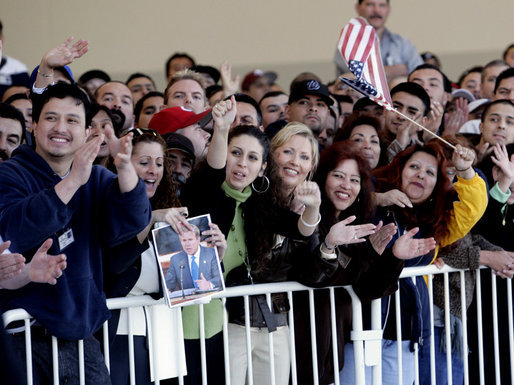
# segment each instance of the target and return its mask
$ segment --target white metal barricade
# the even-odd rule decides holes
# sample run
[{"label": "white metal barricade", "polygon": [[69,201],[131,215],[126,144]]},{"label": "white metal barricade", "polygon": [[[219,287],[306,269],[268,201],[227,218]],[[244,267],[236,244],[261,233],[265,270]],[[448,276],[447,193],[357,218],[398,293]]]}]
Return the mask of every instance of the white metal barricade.
[{"label": "white metal barricade", "polygon": [[[335,301],[335,288],[312,289],[294,282],[281,282],[228,288],[225,292],[217,294],[212,298],[221,298],[224,304],[228,297],[244,297],[246,320],[249,320],[249,299],[251,295],[265,294],[269,305],[271,301],[270,294],[275,293],[286,293],[291,304],[289,315],[289,337],[291,369],[291,384],[298,384],[296,350],[303,348],[295,345],[295,335],[293,305],[293,293],[297,291],[308,291],[309,299],[311,334],[313,384],[318,384],[318,368],[315,320],[316,303],[314,294],[315,290],[328,290],[330,299],[334,376],[334,383],[339,384],[338,356],[342,353],[337,351],[338,330],[336,330]],[[350,287],[345,287],[352,300],[352,337],[354,349],[356,384],[382,384],[381,349],[382,335],[381,300],[372,301],[372,317],[371,322],[372,330],[363,330],[362,308],[360,300]],[[449,324],[449,307],[448,272],[459,272],[461,279],[461,297],[462,309],[465,309],[464,271],[445,267],[441,271],[434,266],[416,268],[408,268],[403,271],[401,277],[406,278],[427,274],[429,295],[432,300],[432,278],[434,274],[444,274],[445,304],[445,324]],[[30,334],[30,315],[20,308],[4,313],[4,324],[24,319],[27,330],[25,334],[27,370],[27,383],[32,385],[32,362]],[[164,300],[156,301],[147,296],[109,299],[107,302],[110,309],[124,309],[161,304]],[[508,314],[509,340],[500,342],[509,344],[510,352],[511,384],[514,385],[514,345],[513,308],[500,309]],[[230,342],[227,329],[228,319],[225,311],[223,322],[226,383],[230,385],[230,365],[229,358]],[[480,360],[480,383],[485,385],[483,362],[482,320],[480,295],[477,295],[478,311],[478,321]],[[203,326],[203,305],[200,305],[200,322],[203,384],[207,384],[205,352],[205,332]],[[250,323],[246,322],[246,337],[248,362],[247,383],[253,384],[251,354],[250,349],[251,343]],[[270,384],[275,384],[273,350],[273,333],[269,333],[268,341],[270,369]],[[435,384],[435,368],[433,330],[433,321],[432,330],[430,359],[431,373],[430,383]],[[79,371],[81,384],[84,384],[88,373],[84,370],[82,345],[80,340],[78,344],[80,363]],[[130,383],[135,384],[133,345],[129,337],[130,365]],[[500,370],[498,352],[498,330],[495,324],[494,337],[496,372],[497,377]],[[448,384],[452,384],[451,349],[447,349],[446,360],[448,371]],[[462,311],[464,348],[467,352],[466,311]],[[103,327],[104,335],[103,348],[107,353],[109,349],[107,323]],[[512,303],[512,280],[506,280],[507,293],[508,303]],[[464,355],[464,383],[469,384],[467,355]],[[55,364],[57,361],[57,339],[52,336],[52,352]],[[373,379],[365,377],[365,366],[372,366]],[[54,364],[53,374],[54,384],[58,384],[58,366]],[[445,339],[447,346],[451,345],[449,328],[447,326]],[[481,286],[480,274],[477,274],[476,292],[480,293]],[[493,312],[494,320],[498,319],[498,310],[495,304]],[[110,365],[109,354],[105,354],[105,362],[108,369]],[[397,307],[399,311],[401,298],[397,295]],[[431,300],[430,313],[433,318],[433,308]],[[179,377],[179,383],[183,384],[183,379]],[[488,378],[488,384],[494,379]],[[398,377],[398,384],[403,380]],[[397,332],[401,336],[399,326]],[[397,363],[401,367],[401,360]]]}]

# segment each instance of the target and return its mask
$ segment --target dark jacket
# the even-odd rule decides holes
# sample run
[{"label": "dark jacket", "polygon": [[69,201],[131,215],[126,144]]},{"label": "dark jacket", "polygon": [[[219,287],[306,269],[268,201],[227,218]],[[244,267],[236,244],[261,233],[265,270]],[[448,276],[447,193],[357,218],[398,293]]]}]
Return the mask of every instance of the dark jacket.
[{"label": "dark jacket", "polygon": [[[102,250],[114,247],[132,238],[147,225],[150,219],[151,209],[142,181],[130,192],[122,194],[119,189],[116,175],[98,166],[93,166],[88,182],[79,189],[68,204],[64,204],[56,194],[54,187],[61,179],[31,147],[24,145],[15,151],[12,158],[0,165],[0,233],[4,239],[12,240],[11,251],[23,253],[29,259],[36,249],[50,236],[54,242],[48,253],[57,254],[64,252],[67,256],[67,268],[55,285],[31,283],[18,290],[0,292],[4,309],[23,308],[54,335],[60,338],[73,340],[88,338],[111,316],[106,306],[103,285]],[[70,228],[73,233],[74,241],[63,250],[59,249],[58,236]]]}]

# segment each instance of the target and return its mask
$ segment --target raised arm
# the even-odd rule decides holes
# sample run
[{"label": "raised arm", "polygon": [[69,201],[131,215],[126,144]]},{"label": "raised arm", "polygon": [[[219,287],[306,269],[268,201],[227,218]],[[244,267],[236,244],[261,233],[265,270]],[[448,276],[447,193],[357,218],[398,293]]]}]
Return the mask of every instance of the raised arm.
[{"label": "raised arm", "polygon": [[84,55],[88,50],[88,41],[83,40],[81,39],[74,43],[72,43],[74,39],[73,37],[69,37],[66,41],[46,52],[43,56],[40,63],[35,83],[35,88],[46,88],[54,82],[54,70],[56,67],[60,67],[71,64],[76,59]]},{"label": "raised arm", "polygon": [[213,135],[208,149],[207,160],[209,166],[215,169],[222,169],[226,164],[228,140],[228,134],[231,126],[235,119],[236,113],[237,112],[235,99],[233,95],[230,100],[222,101],[218,103],[213,107],[212,112],[214,123]]}]

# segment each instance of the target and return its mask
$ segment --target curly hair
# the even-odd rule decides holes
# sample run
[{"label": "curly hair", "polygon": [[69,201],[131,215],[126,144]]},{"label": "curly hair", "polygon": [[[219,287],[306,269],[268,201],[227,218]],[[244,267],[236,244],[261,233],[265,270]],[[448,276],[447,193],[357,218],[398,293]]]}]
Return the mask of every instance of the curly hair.
[{"label": "curly hair", "polygon": [[420,226],[428,236],[433,236],[438,244],[448,233],[447,224],[452,213],[452,204],[458,197],[450,180],[446,176],[447,163],[442,146],[438,141],[431,141],[423,146],[416,144],[408,147],[400,153],[387,165],[375,170],[373,174],[376,178],[377,184],[377,191],[384,192],[394,189],[401,190],[402,181],[401,178],[403,169],[410,158],[417,152],[424,152],[435,157],[437,162],[437,181],[431,194],[425,202],[415,206],[415,209],[394,207],[393,209],[398,212],[402,223],[410,227]]},{"label": "curly hair", "polygon": [[[153,210],[174,207],[179,207],[181,206],[172,177],[173,174],[171,170],[171,163],[168,157],[164,156],[164,167],[163,176],[154,196],[150,199],[151,205]],[[139,143],[157,143],[163,147],[163,154],[165,154],[166,147],[166,143],[162,137],[155,132],[145,132],[141,135],[135,136],[133,140],[133,149],[135,149]]]}]

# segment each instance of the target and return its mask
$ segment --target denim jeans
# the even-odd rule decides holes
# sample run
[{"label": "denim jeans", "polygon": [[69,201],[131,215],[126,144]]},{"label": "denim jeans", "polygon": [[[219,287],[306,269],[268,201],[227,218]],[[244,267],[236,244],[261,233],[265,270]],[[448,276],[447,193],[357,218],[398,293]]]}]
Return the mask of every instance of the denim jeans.
[{"label": "denim jeans", "polygon": [[[52,339],[50,335],[39,335],[33,332],[32,337],[32,349],[33,383],[40,385],[53,385]],[[84,344],[85,382],[88,385],[110,385],[111,383],[108,371],[105,365],[99,342],[93,336],[83,340]],[[80,381],[79,376],[78,341],[62,340],[58,339],[58,361],[59,383],[69,385],[78,385]],[[26,373],[25,348],[25,335],[23,333],[13,336],[14,345],[18,355],[21,365]]]},{"label": "denim jeans", "polygon": [[[398,381],[397,341],[387,340],[382,340],[382,384],[397,385]],[[344,365],[343,369],[340,373],[340,383],[346,385],[351,385],[355,384],[355,368],[353,342],[345,344]],[[402,341],[402,362],[403,384],[414,384],[414,354],[409,349],[410,341]],[[365,373],[366,385],[371,384],[371,367],[365,366]]]},{"label": "denim jeans", "polygon": [[[446,351],[441,348],[441,338],[445,338],[444,332],[444,328],[435,326],[434,329],[434,339],[435,361],[436,385],[443,385],[447,384],[447,376]],[[420,385],[431,385],[430,350],[429,345],[421,347],[419,357]],[[452,369],[452,383],[455,385],[462,385],[464,381],[464,371],[462,358],[460,357],[459,353],[452,351],[451,359]]]}]

